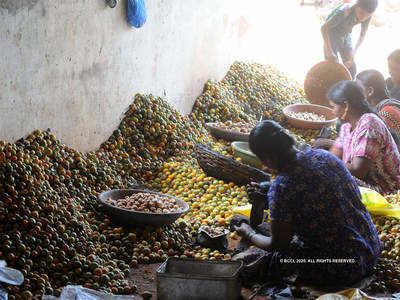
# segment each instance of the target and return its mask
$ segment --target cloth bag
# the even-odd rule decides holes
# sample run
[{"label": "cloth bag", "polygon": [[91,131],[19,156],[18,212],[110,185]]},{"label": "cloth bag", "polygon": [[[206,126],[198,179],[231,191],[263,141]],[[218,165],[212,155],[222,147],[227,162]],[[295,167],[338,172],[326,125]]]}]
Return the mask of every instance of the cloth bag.
[{"label": "cloth bag", "polygon": [[132,26],[138,28],[142,27],[146,21],[147,17],[145,4],[144,0],[127,0],[126,11],[126,18],[128,23]]}]

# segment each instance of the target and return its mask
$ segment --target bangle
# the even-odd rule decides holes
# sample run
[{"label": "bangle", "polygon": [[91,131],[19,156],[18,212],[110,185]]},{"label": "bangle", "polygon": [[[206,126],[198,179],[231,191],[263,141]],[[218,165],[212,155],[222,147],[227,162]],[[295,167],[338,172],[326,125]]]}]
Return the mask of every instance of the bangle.
[{"label": "bangle", "polygon": [[252,238],[252,237],[258,234],[254,231],[253,231],[251,232],[247,235],[247,238],[250,242]]}]

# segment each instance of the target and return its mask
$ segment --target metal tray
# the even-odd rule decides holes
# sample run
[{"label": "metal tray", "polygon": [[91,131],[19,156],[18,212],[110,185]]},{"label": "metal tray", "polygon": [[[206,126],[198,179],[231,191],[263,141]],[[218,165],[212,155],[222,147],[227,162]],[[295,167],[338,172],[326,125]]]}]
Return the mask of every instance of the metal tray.
[{"label": "metal tray", "polygon": [[208,261],[189,259],[181,259],[170,257],[161,265],[157,271],[157,294],[159,300],[207,300],[211,299],[228,300],[232,300],[241,299],[241,285],[238,277],[243,264],[241,261]]},{"label": "metal tray", "polygon": [[[172,196],[159,193],[153,191],[138,189],[116,189],[108,191],[102,193],[98,196],[98,200],[105,210],[116,222],[127,225],[146,225],[159,226],[171,224],[177,220],[181,215],[189,210],[189,205],[184,201],[178,198]],[[160,195],[174,199],[175,199],[181,208],[180,211],[168,213],[153,213],[141,212],[117,207],[110,204],[106,201],[107,198],[116,199],[120,199],[136,193],[147,193]]]}]

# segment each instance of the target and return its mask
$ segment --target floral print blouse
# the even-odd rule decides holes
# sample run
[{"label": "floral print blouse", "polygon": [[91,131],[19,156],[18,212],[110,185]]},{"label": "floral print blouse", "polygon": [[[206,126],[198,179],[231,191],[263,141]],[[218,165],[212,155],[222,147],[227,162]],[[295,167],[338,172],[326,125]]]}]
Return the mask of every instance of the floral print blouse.
[{"label": "floral print blouse", "polygon": [[400,189],[400,157],[397,146],[385,124],[376,114],[368,113],[362,116],[353,131],[350,123],[343,124],[339,133],[339,137],[335,142],[335,147],[343,150],[343,157],[342,159],[344,163],[350,163],[356,157],[363,157],[373,161],[375,165],[375,170],[369,174],[365,181],[366,183],[379,188],[379,192],[389,193]]}]

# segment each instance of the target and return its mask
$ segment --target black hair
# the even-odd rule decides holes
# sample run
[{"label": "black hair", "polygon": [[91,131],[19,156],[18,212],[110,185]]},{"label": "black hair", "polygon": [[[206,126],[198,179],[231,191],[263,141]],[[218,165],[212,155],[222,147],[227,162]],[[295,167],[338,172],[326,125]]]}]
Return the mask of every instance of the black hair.
[{"label": "black hair", "polygon": [[267,159],[271,158],[271,154],[277,156],[279,161],[278,160],[277,164],[282,166],[285,159],[287,163],[287,157],[289,152],[293,147],[295,143],[293,137],[288,134],[284,128],[274,121],[270,120],[264,120],[256,125],[252,130],[249,136],[249,146],[251,151],[259,158],[263,161]]},{"label": "black hair", "polygon": [[400,64],[400,49],[398,49],[394,51],[389,55],[388,60],[391,61],[396,62],[394,63]]},{"label": "black hair", "polygon": [[[382,121],[382,119],[370,105],[366,99],[366,96],[363,87],[358,83],[353,81],[346,80],[337,83],[330,88],[326,94],[326,98],[330,101],[336,104],[341,105],[347,102],[350,107],[355,110],[362,114],[368,113],[372,113],[378,116]],[[387,127],[393,138],[400,152],[400,136],[393,130],[387,126]]]},{"label": "black hair", "polygon": [[383,76],[379,71],[371,69],[372,70],[367,70],[363,71],[358,74],[357,73],[356,79],[360,81],[366,90],[370,87],[374,88],[374,93],[373,97],[375,101],[375,105],[382,101],[382,100],[390,98],[388,91],[386,87],[386,83],[384,78]]},{"label": "black hair", "polygon": [[337,83],[330,88],[327,93],[326,96],[327,99],[335,104],[342,105],[346,102],[348,103],[349,107],[361,114],[370,113],[375,113],[375,111],[368,103],[364,89],[360,84],[354,81],[346,80]]},{"label": "black hair", "polygon": [[378,4],[378,0],[357,0],[357,1],[356,5],[358,6],[368,13],[373,13],[376,9]]}]

